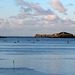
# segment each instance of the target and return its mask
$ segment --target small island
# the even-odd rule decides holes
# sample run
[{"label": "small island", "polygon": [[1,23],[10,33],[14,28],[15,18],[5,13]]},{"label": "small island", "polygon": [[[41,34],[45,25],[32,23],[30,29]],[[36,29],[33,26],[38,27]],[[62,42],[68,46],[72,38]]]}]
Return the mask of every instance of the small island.
[{"label": "small island", "polygon": [[75,36],[73,34],[66,32],[59,32],[61,33],[56,33],[52,35],[42,34],[43,35],[38,34],[37,33],[34,37],[38,38],[36,37],[41,38],[75,38]]}]

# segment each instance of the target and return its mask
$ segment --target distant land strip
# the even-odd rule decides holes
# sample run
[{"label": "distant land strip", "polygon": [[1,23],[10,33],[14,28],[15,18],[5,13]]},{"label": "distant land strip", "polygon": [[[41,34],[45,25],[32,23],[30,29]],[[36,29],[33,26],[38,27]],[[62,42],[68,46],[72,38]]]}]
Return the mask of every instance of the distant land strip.
[{"label": "distant land strip", "polygon": [[0,38],[34,38],[34,36],[0,36]]},{"label": "distant land strip", "polygon": [[52,35],[42,34],[43,35],[39,34],[36,34],[35,37],[38,38],[75,38],[75,35],[72,34],[67,32],[59,32],[61,33],[56,33]]},{"label": "distant land strip", "polygon": [[51,35],[43,34],[37,34],[34,36],[0,36],[0,38],[35,38],[33,37],[38,38],[75,38],[75,35],[72,34],[67,32],[59,32],[61,33],[56,33]]}]

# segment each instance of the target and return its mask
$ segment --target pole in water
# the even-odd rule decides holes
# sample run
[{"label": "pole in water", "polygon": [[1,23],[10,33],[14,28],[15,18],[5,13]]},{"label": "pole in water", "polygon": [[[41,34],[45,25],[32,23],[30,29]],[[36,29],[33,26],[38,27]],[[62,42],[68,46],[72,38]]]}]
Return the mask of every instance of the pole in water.
[{"label": "pole in water", "polygon": [[13,59],[13,70],[15,67],[15,63]]}]

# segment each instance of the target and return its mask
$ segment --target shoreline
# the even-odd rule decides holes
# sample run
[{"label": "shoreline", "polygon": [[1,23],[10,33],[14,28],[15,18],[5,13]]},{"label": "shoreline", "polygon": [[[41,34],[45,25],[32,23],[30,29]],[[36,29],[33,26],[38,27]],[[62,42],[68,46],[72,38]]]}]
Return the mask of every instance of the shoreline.
[{"label": "shoreline", "polygon": [[0,36],[0,38],[75,38],[75,35],[71,34],[73,33],[63,32],[59,32],[61,33],[56,33],[51,35],[49,34],[50,35],[44,34],[37,34],[34,36]]}]

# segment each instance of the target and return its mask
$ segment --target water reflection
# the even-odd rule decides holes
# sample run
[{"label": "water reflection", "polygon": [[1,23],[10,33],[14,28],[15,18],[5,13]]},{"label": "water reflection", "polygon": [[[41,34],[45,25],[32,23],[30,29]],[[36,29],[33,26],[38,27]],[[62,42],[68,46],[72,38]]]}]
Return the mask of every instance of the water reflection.
[{"label": "water reflection", "polygon": [[71,59],[73,60],[70,59],[75,57],[75,55],[71,56],[73,55],[67,55],[69,56],[65,55],[66,56],[60,55],[16,55],[18,56],[13,55],[9,55],[9,59],[8,56],[4,56],[10,60],[4,60],[0,61],[0,65],[1,63],[0,67],[5,67],[3,68],[7,67],[5,68],[9,67],[7,68],[13,68],[13,59],[15,63],[15,68],[24,67],[22,68],[28,67],[26,68],[35,69],[33,70],[38,71],[46,73],[50,73],[55,75],[56,74],[62,74],[67,75],[65,74],[69,75],[72,74],[70,73],[75,74],[75,62],[74,64],[75,60],[75,59]]}]

